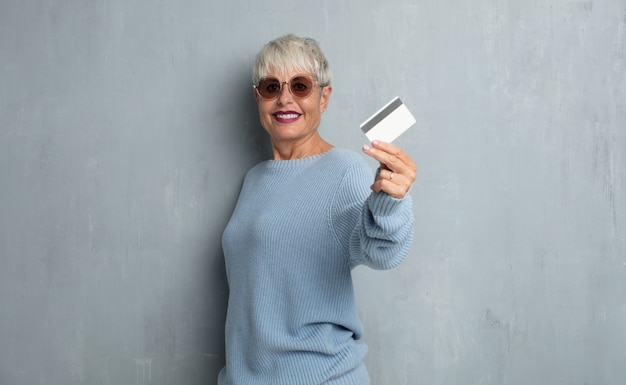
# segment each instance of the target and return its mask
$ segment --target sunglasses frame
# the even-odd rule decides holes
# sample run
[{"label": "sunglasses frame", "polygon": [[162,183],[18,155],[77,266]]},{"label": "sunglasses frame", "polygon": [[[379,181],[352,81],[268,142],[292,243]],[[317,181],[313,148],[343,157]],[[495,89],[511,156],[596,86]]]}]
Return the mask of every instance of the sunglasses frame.
[{"label": "sunglasses frame", "polygon": [[[309,97],[313,92],[315,86],[324,87],[311,76],[303,74],[297,74],[287,81],[281,81],[274,77],[265,77],[260,80],[257,85],[253,85],[255,90],[260,97],[265,100],[273,100],[279,97],[283,90],[283,85],[286,84],[288,85],[287,89],[288,89],[292,96],[302,99]],[[291,88],[291,84],[295,78],[305,78],[311,80],[311,88],[309,93],[305,96],[301,96],[294,94]],[[259,89],[260,84],[264,81],[270,79],[274,79],[279,85],[279,89],[275,96],[270,98],[267,98],[262,95]]]}]

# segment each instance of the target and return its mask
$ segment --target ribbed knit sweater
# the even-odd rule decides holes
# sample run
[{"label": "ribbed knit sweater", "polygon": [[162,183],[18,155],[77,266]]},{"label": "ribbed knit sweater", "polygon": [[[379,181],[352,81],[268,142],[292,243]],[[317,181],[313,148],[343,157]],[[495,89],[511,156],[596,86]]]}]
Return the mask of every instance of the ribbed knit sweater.
[{"label": "ribbed knit sweater", "polygon": [[359,341],[364,329],[356,313],[351,271],[356,265],[365,265],[375,269],[389,269],[398,265],[407,253],[413,235],[413,219],[410,195],[398,200],[384,193],[373,193],[369,187],[373,182],[372,172],[363,158],[354,152],[344,149],[334,148],[324,153],[294,160],[268,160],[257,165],[246,174],[238,202],[222,239],[230,291],[226,324],[226,365],[219,374],[218,385],[364,385],[370,382],[363,360],[368,348]]}]

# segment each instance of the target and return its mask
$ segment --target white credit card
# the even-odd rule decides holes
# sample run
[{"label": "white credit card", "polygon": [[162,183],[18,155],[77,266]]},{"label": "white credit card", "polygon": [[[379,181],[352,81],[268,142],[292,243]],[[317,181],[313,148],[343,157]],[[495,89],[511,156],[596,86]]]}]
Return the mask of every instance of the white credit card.
[{"label": "white credit card", "polygon": [[416,120],[406,106],[402,102],[398,97],[396,97],[388,103],[359,126],[370,141],[378,140],[390,143],[392,142],[416,122]]}]

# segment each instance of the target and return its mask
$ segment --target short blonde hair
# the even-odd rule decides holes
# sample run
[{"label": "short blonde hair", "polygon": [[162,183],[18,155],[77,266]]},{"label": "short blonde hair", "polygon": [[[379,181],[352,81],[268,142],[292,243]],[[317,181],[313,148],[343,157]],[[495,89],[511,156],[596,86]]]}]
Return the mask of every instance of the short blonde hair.
[{"label": "short blonde hair", "polygon": [[276,72],[280,74],[291,71],[302,70],[307,71],[315,77],[320,86],[326,86],[331,84],[332,76],[328,63],[317,42],[311,38],[302,38],[292,34],[288,34],[271,41],[266,44],[257,55],[254,63],[252,80],[254,85],[258,85],[259,81],[271,71]]}]

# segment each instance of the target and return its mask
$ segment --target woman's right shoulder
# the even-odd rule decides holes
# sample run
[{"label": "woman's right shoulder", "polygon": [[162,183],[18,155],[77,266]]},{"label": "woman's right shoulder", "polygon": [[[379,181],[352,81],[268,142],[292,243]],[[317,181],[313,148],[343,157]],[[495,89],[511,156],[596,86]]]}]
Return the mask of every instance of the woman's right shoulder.
[{"label": "woman's right shoulder", "polygon": [[266,169],[266,165],[268,161],[261,161],[250,168],[245,174],[244,179],[248,179],[261,174]]}]

